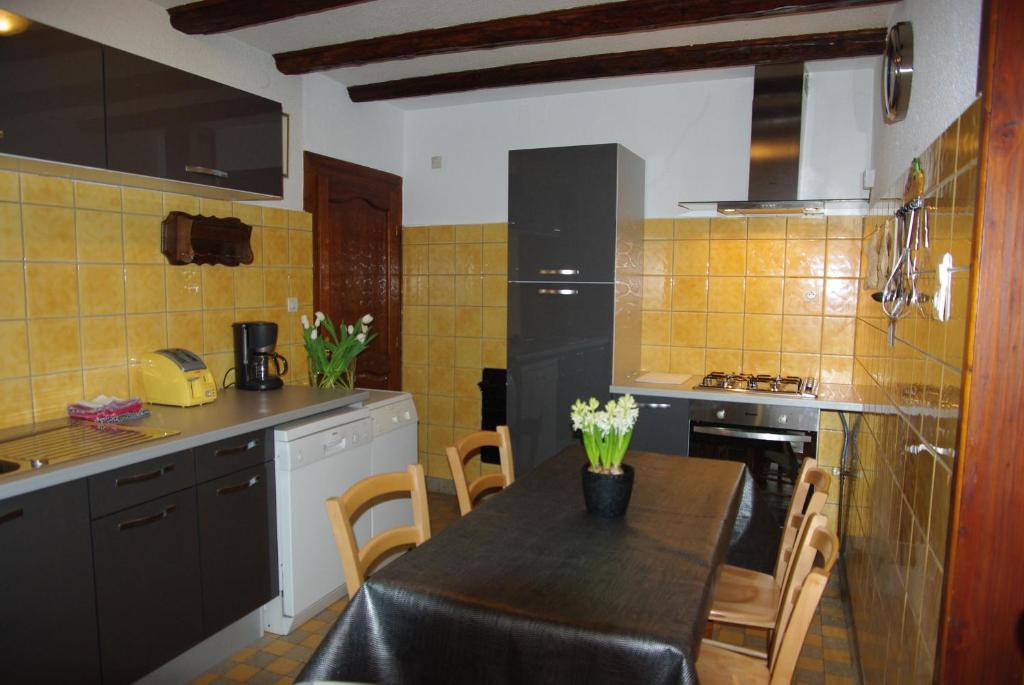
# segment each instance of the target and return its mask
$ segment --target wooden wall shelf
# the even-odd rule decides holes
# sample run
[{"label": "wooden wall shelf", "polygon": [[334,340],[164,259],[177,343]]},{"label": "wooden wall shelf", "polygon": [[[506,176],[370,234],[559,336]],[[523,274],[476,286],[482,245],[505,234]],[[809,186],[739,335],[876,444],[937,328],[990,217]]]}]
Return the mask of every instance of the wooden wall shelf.
[{"label": "wooden wall shelf", "polygon": [[222,264],[228,266],[251,263],[255,260],[250,244],[252,227],[236,218],[216,218],[175,211],[169,213],[162,223],[161,250],[171,265],[204,264]]}]

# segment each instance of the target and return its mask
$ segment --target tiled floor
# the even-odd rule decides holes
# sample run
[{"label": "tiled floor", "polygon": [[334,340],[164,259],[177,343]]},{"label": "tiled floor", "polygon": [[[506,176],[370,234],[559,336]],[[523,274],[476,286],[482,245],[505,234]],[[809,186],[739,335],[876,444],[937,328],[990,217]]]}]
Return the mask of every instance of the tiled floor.
[{"label": "tiled floor", "polygon": [[[345,600],[340,600],[287,636],[279,636],[268,633],[258,642],[240,651],[194,680],[192,685],[230,685],[236,683],[249,683],[253,685],[290,685],[323,637],[345,607]],[[794,682],[798,685],[856,685],[859,681],[856,669],[852,662],[853,653],[836,577],[832,577],[804,644]],[[430,493],[429,503],[432,532],[436,533],[458,518],[458,508],[454,496]],[[765,650],[767,641],[763,631],[723,627],[715,630],[715,639]]]}]

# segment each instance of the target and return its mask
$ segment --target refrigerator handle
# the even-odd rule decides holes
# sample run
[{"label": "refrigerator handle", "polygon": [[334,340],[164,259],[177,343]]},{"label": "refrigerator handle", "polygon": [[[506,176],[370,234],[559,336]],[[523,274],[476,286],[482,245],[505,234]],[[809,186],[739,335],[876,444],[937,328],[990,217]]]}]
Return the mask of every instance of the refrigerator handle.
[{"label": "refrigerator handle", "polygon": [[540,288],[536,291],[539,295],[554,296],[571,296],[578,295],[579,291],[575,289]]}]

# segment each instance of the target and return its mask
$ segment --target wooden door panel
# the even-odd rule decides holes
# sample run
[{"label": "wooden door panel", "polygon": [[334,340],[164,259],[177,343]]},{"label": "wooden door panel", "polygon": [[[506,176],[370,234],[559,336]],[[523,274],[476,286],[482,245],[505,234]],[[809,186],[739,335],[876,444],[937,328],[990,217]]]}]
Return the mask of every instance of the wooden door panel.
[{"label": "wooden door panel", "polygon": [[305,209],[314,214],[314,276],[316,305],[336,322],[354,323],[367,312],[374,317],[373,327],[377,337],[359,357],[357,367],[357,384],[361,387],[399,390],[401,385],[401,178],[391,174],[306,152],[305,157]]}]

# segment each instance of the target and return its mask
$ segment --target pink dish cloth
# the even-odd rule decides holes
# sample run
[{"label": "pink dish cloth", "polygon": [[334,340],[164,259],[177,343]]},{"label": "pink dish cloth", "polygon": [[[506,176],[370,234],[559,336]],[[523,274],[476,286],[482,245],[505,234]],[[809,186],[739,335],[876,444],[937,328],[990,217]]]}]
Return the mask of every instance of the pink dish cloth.
[{"label": "pink dish cloth", "polygon": [[143,410],[141,400],[136,397],[125,399],[101,395],[90,401],[82,400],[67,406],[67,412],[70,417],[84,420],[105,422],[118,421],[142,417],[149,414],[148,410]]}]

